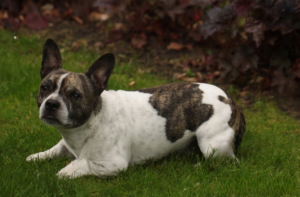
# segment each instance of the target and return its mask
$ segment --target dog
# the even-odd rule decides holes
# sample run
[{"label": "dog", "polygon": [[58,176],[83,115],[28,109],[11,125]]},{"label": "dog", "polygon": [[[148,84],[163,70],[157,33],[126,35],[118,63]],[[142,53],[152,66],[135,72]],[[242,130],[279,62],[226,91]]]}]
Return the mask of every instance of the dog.
[{"label": "dog", "polygon": [[47,151],[34,154],[27,157],[26,161],[49,159],[60,157],[69,157],[75,159],[57,173],[59,178],[66,177],[73,178],[88,175],[103,177],[117,175],[120,170],[126,170],[129,165],[139,164],[150,159],[157,160],[173,152],[185,149],[196,138],[198,146],[204,157],[227,157],[236,159],[235,152],[239,146],[245,131],[246,124],[242,110],[224,91],[213,85],[202,83],[174,83],[135,91],[111,90],[106,90],[109,78],[115,65],[115,59],[113,53],[107,53],[94,62],[84,74],[67,71],[62,68],[62,59],[58,48],[55,42],[49,38],[44,45],[40,72],[41,82],[37,98],[37,103],[39,110],[39,118],[45,123],[54,127],[61,134],[62,138],[56,145]]}]

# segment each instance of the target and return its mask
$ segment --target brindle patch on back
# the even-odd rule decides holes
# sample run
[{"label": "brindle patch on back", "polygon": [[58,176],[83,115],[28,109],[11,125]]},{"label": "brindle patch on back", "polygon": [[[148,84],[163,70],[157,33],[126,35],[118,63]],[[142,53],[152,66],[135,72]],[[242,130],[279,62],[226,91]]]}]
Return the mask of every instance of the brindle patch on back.
[{"label": "brindle patch on back", "polygon": [[157,110],[159,115],[167,119],[166,124],[166,136],[169,141],[174,142],[183,137],[185,130],[189,130],[193,132],[204,122],[208,120],[212,116],[214,112],[212,106],[207,104],[202,104],[202,92],[199,88],[199,84],[187,83],[175,83],[156,87],[138,90],[139,92],[149,93],[153,94],[150,99],[150,104]]}]

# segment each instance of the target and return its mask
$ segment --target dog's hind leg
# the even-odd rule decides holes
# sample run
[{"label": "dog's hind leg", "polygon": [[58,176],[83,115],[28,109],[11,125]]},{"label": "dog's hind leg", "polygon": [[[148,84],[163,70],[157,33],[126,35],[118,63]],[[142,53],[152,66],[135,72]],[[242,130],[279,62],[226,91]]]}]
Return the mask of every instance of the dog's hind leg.
[{"label": "dog's hind leg", "polygon": [[217,156],[235,158],[234,151],[234,135],[235,133],[233,129],[229,126],[228,121],[231,113],[223,113],[227,111],[223,109],[224,110],[216,110],[214,115],[207,121],[202,124],[196,131],[196,135],[199,147],[205,158],[211,157],[219,157]]},{"label": "dog's hind leg", "polygon": [[[213,157],[227,157],[236,159],[234,152],[233,137],[234,139],[234,131],[229,126],[226,128],[221,128],[224,129],[217,132],[215,131],[212,135],[208,133],[212,132],[209,129],[205,130],[199,129],[197,137],[199,147],[205,158]],[[202,134],[205,133],[205,135]]]},{"label": "dog's hind leg", "polygon": [[27,157],[26,160],[27,161],[42,160],[55,158],[64,157],[68,157],[72,159],[74,159],[75,158],[73,154],[69,152],[65,145],[64,140],[60,140],[59,143],[54,146],[50,149],[46,151],[33,154]]}]

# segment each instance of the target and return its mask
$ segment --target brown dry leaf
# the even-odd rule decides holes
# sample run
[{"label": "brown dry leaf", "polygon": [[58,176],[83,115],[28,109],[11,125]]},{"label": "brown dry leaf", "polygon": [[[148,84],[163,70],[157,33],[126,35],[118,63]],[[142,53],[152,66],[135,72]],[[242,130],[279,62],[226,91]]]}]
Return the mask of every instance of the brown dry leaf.
[{"label": "brown dry leaf", "polygon": [[46,4],[42,6],[41,5],[41,10],[43,15],[51,15],[52,13],[52,11],[54,8],[53,4],[50,4],[48,3]]},{"label": "brown dry leaf", "polygon": [[131,43],[136,49],[140,49],[147,44],[147,38],[145,34],[143,33],[139,34],[134,34],[132,38],[131,39]]},{"label": "brown dry leaf", "polygon": [[82,24],[83,24],[83,20],[81,19],[77,16],[73,15],[72,17],[77,23]]},{"label": "brown dry leaf", "polygon": [[95,12],[91,12],[89,16],[89,19],[92,21],[105,21],[109,19],[110,17],[108,14],[104,13]]},{"label": "brown dry leaf", "polygon": [[80,44],[79,43],[75,41],[75,42],[72,43],[72,48],[75,49],[79,48]]},{"label": "brown dry leaf", "polygon": [[240,96],[245,96],[250,93],[247,91],[242,91],[244,92],[240,92]]},{"label": "brown dry leaf", "polygon": [[185,48],[185,46],[181,44],[175,42],[171,42],[167,47],[167,50],[181,50]]},{"label": "brown dry leaf", "polygon": [[2,9],[0,12],[0,20],[3,18],[4,19],[8,18],[8,13],[5,9],[4,12]]},{"label": "brown dry leaf", "polygon": [[62,18],[64,18],[68,17],[73,14],[74,10],[71,8],[70,8],[64,12],[62,16]]},{"label": "brown dry leaf", "polygon": [[129,86],[133,86],[135,83],[135,81],[131,81],[129,84]]},{"label": "brown dry leaf", "polygon": [[195,77],[190,77],[192,78],[184,78],[181,80],[188,82],[196,82],[199,80]]},{"label": "brown dry leaf", "polygon": [[199,72],[196,73],[197,79],[197,81],[201,81],[203,78],[202,74]]},{"label": "brown dry leaf", "polygon": [[215,71],[214,74],[216,76],[218,76],[222,73],[219,71]]},{"label": "brown dry leaf", "polygon": [[255,83],[259,83],[263,81],[264,79],[265,78],[261,76],[257,76],[259,77],[256,77],[250,80],[249,83],[251,84]]},{"label": "brown dry leaf", "polygon": [[126,26],[122,23],[116,23],[114,27],[115,27],[116,30],[122,30],[126,29]]},{"label": "brown dry leaf", "polygon": [[95,42],[94,45],[95,48],[99,48],[104,46],[104,44],[103,43],[98,41],[99,42]]},{"label": "brown dry leaf", "polygon": [[195,50],[194,49],[193,44],[188,44],[184,46],[186,47],[185,48],[191,51]]},{"label": "brown dry leaf", "polygon": [[173,79],[181,79],[185,78],[187,74],[185,73],[174,73],[173,77],[175,78]]}]

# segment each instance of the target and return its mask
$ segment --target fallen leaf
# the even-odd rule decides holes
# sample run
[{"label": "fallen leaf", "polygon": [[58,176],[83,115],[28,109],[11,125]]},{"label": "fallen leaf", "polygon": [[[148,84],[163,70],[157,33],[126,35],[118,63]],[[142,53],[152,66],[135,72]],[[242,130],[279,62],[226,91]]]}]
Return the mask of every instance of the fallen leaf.
[{"label": "fallen leaf", "polygon": [[196,82],[199,80],[195,77],[191,77],[189,78],[184,78],[181,80],[188,82]]},{"label": "fallen leaf", "polygon": [[122,23],[116,23],[114,27],[116,28],[114,29],[121,30],[125,30],[126,28],[126,26]]},{"label": "fallen leaf", "polygon": [[108,14],[104,13],[95,12],[91,12],[89,16],[89,20],[94,21],[105,21],[109,19],[110,17]]},{"label": "fallen leaf", "polygon": [[202,81],[203,77],[201,73],[199,72],[196,73],[197,79],[197,81]]},{"label": "fallen leaf", "polygon": [[219,71],[215,71],[214,74],[216,76],[218,76],[222,73]]},{"label": "fallen leaf", "polygon": [[83,20],[77,16],[73,15],[72,17],[77,23],[82,24],[83,24]]},{"label": "fallen leaf", "polygon": [[43,15],[48,15],[52,14],[52,11],[54,8],[53,4],[50,4],[48,3],[46,4],[42,6],[41,5],[41,10]]},{"label": "fallen leaf", "polygon": [[46,20],[41,14],[30,13],[26,15],[24,19],[24,24],[30,28],[36,30],[40,30],[45,28],[48,27],[48,22]]},{"label": "fallen leaf", "polygon": [[194,49],[193,44],[188,44],[184,46],[186,47],[185,48],[191,51],[195,50]]},{"label": "fallen leaf", "polygon": [[104,44],[103,43],[98,41],[99,42],[95,42],[94,45],[95,48],[99,49],[99,48],[104,46]]},{"label": "fallen leaf", "polygon": [[129,84],[129,86],[133,86],[135,83],[135,81],[131,81]]},{"label": "fallen leaf", "polygon": [[139,34],[134,34],[131,39],[131,43],[136,49],[140,49],[147,44],[147,38],[145,34],[143,33]]},{"label": "fallen leaf", "polygon": [[182,78],[186,77],[187,74],[185,73],[174,73],[173,77],[175,78],[173,79],[184,79]]},{"label": "fallen leaf", "polygon": [[182,50],[185,46],[181,44],[175,42],[171,42],[167,47],[167,50]]}]

